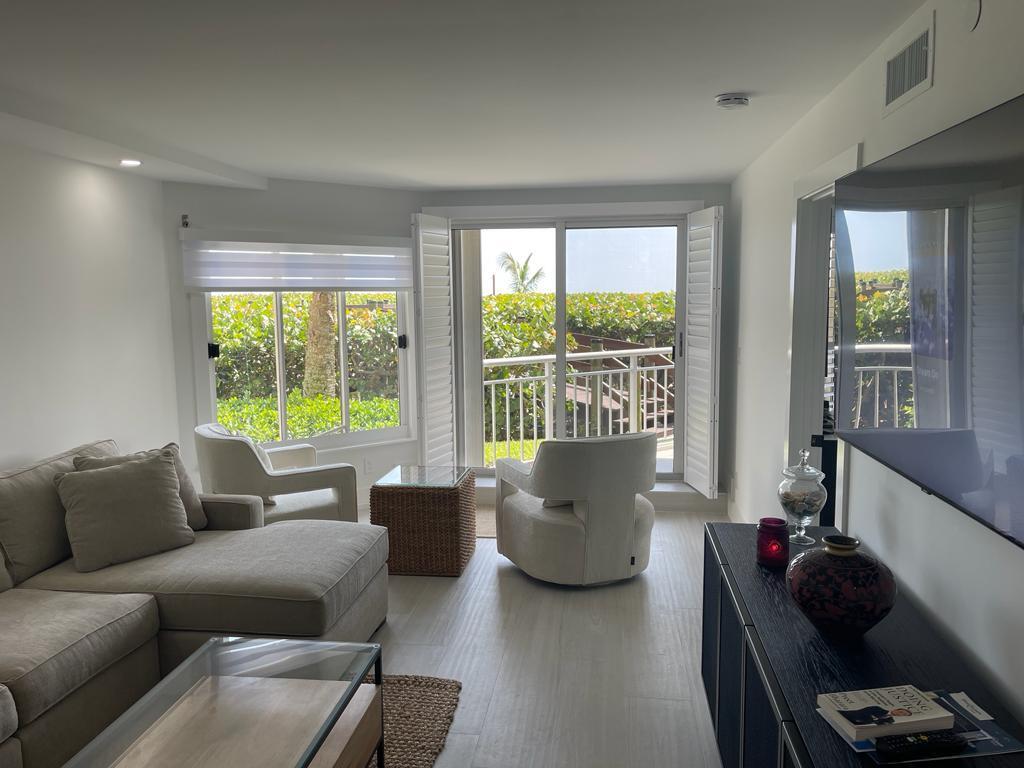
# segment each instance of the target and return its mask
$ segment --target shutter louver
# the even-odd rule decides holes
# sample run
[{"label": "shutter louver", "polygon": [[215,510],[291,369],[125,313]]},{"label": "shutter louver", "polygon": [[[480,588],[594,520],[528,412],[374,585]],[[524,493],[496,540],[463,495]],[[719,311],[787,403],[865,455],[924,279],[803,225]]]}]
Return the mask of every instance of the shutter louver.
[{"label": "shutter louver", "polygon": [[417,338],[418,342],[417,357],[419,398],[418,409],[420,461],[427,466],[456,464],[455,431],[455,383],[453,281],[449,221],[443,218],[416,213],[413,219],[414,272]]},{"label": "shutter louver", "polygon": [[1020,329],[1020,306],[1021,278],[1018,257],[1020,251],[1022,194],[1021,187],[976,194],[971,201],[969,242],[970,364],[969,376],[971,420],[984,460],[991,449],[997,471],[1004,471],[1006,458],[1024,452],[1021,442],[1022,425],[1021,388],[1021,343],[1007,343],[1007,329]]},{"label": "shutter louver", "polygon": [[710,499],[718,498],[718,405],[720,320],[722,207],[716,206],[688,215],[686,226],[686,265],[683,346],[684,363],[683,476],[685,482]]}]

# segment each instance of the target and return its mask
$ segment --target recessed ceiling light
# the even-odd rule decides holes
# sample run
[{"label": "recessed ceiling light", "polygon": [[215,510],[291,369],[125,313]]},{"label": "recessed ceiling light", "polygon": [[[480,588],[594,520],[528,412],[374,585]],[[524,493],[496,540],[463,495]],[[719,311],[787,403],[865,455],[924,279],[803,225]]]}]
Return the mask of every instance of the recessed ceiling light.
[{"label": "recessed ceiling light", "polygon": [[725,93],[715,96],[716,106],[725,109],[736,109],[748,106],[750,102],[750,98],[746,94],[740,93]]},{"label": "recessed ceiling light", "polygon": [[137,159],[125,158],[120,160],[120,166],[126,168],[136,168],[142,166],[142,161]]}]

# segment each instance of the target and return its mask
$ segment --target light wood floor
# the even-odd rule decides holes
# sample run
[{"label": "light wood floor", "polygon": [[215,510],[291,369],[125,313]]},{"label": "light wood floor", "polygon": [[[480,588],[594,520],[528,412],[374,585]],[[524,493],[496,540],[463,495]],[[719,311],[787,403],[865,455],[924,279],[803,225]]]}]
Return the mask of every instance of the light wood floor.
[{"label": "light wood floor", "polygon": [[373,639],[382,643],[386,673],[435,675],[463,681],[459,708],[438,768],[615,768],[631,766],[671,766],[675,768],[720,768],[699,674],[702,549],[702,527],[707,518],[692,513],[658,512],[650,566],[643,575],[621,584],[583,589],[563,588],[532,580],[497,553],[494,539],[478,539],[477,551],[465,573],[459,579],[391,576],[389,618]]}]

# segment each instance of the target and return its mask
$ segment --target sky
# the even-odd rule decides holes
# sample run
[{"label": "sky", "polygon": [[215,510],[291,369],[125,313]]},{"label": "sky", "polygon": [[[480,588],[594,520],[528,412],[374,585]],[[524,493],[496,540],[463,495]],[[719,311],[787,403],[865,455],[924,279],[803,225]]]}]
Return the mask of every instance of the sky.
[{"label": "sky", "polygon": [[887,211],[877,212],[855,211],[844,211],[851,242],[855,272],[908,269],[907,228],[907,215],[905,211]]},{"label": "sky", "polygon": [[[567,288],[568,292],[592,292],[611,291],[634,292],[675,291],[676,227],[645,227],[638,228],[569,229],[566,234],[566,266]],[[521,263],[531,252],[530,271],[540,268],[544,271],[537,292],[553,293],[555,286],[555,233],[553,229],[486,229],[481,231],[481,274],[483,295],[509,292],[509,280],[498,264],[501,252],[508,252]]]}]

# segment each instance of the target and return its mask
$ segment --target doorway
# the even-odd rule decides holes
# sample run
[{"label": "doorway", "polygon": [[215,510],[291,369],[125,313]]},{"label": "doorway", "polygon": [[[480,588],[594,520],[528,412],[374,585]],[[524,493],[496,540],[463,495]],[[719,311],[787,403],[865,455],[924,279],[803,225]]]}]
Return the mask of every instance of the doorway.
[{"label": "doorway", "polygon": [[553,226],[484,227],[454,231],[460,265],[465,429],[464,450],[467,462],[486,471],[503,456],[530,462],[544,439],[611,435],[644,430],[658,435],[658,472],[663,475],[678,472],[676,381],[681,380],[676,345],[683,315],[678,289],[685,270],[681,266],[681,221],[642,223],[557,223]]}]

